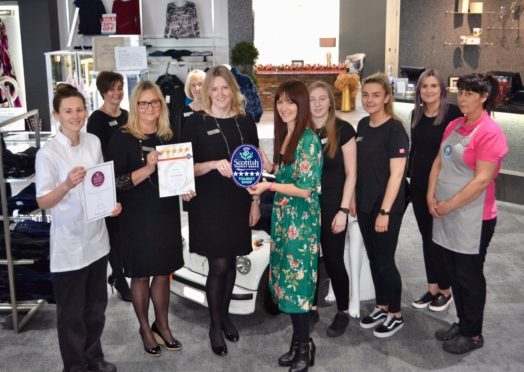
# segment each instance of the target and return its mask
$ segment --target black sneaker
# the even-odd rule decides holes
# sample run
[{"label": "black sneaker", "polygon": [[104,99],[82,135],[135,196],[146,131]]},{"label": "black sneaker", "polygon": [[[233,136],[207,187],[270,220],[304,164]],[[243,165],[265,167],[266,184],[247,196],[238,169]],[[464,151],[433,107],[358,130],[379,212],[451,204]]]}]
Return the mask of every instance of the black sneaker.
[{"label": "black sneaker", "polygon": [[318,323],[319,319],[319,314],[318,310],[310,310],[309,315],[309,325],[310,331],[311,331],[316,323]]},{"label": "black sneaker", "polygon": [[484,340],[482,335],[479,340],[476,340],[471,337],[468,337],[460,335],[453,339],[443,343],[443,348],[446,352],[454,354],[463,354],[476,349],[483,347]]},{"label": "black sneaker", "polygon": [[446,310],[453,300],[452,294],[451,293],[447,296],[441,293],[438,293],[433,300],[429,305],[429,310],[437,312],[440,311]]},{"label": "black sneaker", "polygon": [[329,337],[336,337],[342,335],[345,331],[349,323],[349,314],[346,313],[342,311],[339,311],[335,316],[330,326],[328,327],[326,332]]},{"label": "black sneaker", "polygon": [[360,321],[360,326],[363,328],[367,329],[372,328],[383,322],[387,317],[387,312],[378,307],[375,307],[374,310]]},{"label": "black sneaker", "polygon": [[379,338],[387,338],[392,336],[403,327],[404,322],[402,317],[398,318],[388,313],[386,320],[374,330],[374,335]]},{"label": "black sneaker", "polygon": [[435,296],[428,291],[428,292],[425,293],[420,297],[412,302],[412,306],[415,308],[419,309],[423,309],[425,308],[434,300]]},{"label": "black sneaker", "polygon": [[458,323],[453,323],[448,329],[444,329],[438,330],[435,333],[435,338],[439,341],[448,341],[453,339],[459,335],[460,333],[460,328]]}]

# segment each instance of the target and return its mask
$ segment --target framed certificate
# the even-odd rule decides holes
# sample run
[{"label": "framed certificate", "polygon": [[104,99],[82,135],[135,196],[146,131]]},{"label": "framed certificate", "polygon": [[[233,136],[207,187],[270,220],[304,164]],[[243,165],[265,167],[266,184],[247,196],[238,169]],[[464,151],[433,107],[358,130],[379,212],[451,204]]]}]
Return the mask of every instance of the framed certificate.
[{"label": "framed certificate", "polygon": [[116,207],[116,194],[114,170],[113,160],[108,162],[102,163],[86,169],[86,175],[83,182],[83,189],[84,215],[86,222],[91,222],[111,215]]},{"label": "framed certificate", "polygon": [[185,194],[191,191],[195,191],[194,164],[193,160],[192,145],[191,142],[181,143],[157,146],[155,150],[159,152],[158,166],[158,171],[159,195],[161,198]]}]

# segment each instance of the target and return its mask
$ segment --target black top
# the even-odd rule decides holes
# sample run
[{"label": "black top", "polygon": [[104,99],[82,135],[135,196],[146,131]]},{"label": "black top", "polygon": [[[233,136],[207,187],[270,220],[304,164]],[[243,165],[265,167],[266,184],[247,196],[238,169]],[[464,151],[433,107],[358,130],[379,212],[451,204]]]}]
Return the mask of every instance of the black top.
[{"label": "black top", "polygon": [[[232,179],[221,176],[218,171],[212,170],[206,174],[195,178],[197,196],[189,202],[189,235],[190,251],[209,257],[228,257],[248,254],[251,250],[251,230],[249,226],[249,215],[251,204],[251,197],[245,189],[237,186]],[[185,123],[183,135],[183,141],[192,142],[195,163],[224,159],[230,159],[230,154],[242,143],[239,131],[241,132],[244,144],[249,144],[259,147],[256,125],[251,115],[243,117],[220,119],[209,116],[201,111],[192,114]],[[217,121],[221,130],[218,129]]]},{"label": "black top", "polygon": [[321,181],[322,193],[319,198],[322,205],[334,205],[339,206],[343,196],[343,190],[346,177],[344,163],[342,148],[346,143],[357,135],[352,125],[343,120],[336,118],[335,123],[339,138],[337,149],[333,158],[329,157],[327,153],[326,131],[323,128],[317,131],[323,146],[323,156],[324,160],[322,172],[322,177]]},{"label": "black top", "polygon": [[437,117],[429,117],[422,115],[421,119],[415,128],[411,127],[411,139],[410,162],[410,166],[409,170],[411,178],[411,184],[412,188],[425,192],[427,189],[429,176],[433,162],[438,153],[443,134],[447,126],[450,122],[463,115],[457,106],[450,104],[448,108],[447,113],[443,121],[440,125],[432,125]]},{"label": "black top", "polygon": [[[392,118],[381,125],[374,128],[369,125],[369,116],[360,120],[357,130],[357,172],[356,195],[357,208],[365,213],[371,213],[373,209],[379,208],[384,196],[390,175],[390,158],[397,158],[408,157],[409,141],[407,133],[401,122]],[[404,182],[401,182],[401,186],[396,199],[390,211],[402,213],[405,208]]]},{"label": "black top", "polygon": [[[178,197],[170,197],[160,198],[158,187],[158,174],[156,170],[150,177],[139,184],[129,189],[119,187],[121,183],[117,182],[117,197],[122,206],[120,217],[121,248],[125,275],[129,277],[142,277],[158,275],[166,275],[182,267],[183,263],[179,201]],[[147,139],[141,141],[130,134],[124,132],[120,129],[112,137],[108,147],[108,159],[114,161],[116,177],[128,176],[134,171],[144,166],[147,152],[141,150],[145,147],[154,148],[158,145],[173,143],[173,140],[163,141],[154,134],[149,135]]]},{"label": "black top", "polygon": [[118,117],[114,117],[107,114],[100,110],[95,110],[88,119],[87,124],[87,132],[96,135],[99,139],[101,143],[102,151],[105,160],[107,160],[107,147],[111,138],[118,128],[126,124],[128,119],[128,111],[121,109],[121,113]]}]

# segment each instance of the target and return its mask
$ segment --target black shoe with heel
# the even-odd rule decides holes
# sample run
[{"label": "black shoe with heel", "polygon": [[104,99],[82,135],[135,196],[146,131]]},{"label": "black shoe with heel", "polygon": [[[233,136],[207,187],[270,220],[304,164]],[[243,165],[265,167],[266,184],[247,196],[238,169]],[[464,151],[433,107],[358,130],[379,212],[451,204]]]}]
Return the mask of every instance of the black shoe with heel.
[{"label": "black shoe with heel", "polygon": [[278,360],[278,364],[281,366],[291,366],[296,355],[298,347],[298,342],[293,336],[291,343],[289,351],[281,356]]},{"label": "black shoe with heel", "polygon": [[219,337],[220,338],[222,338],[222,345],[215,345],[217,344],[213,342],[213,330],[210,329],[209,334],[210,341],[212,350],[216,355],[221,356],[226,356],[228,351],[227,352],[227,347],[225,344],[225,342],[222,337],[222,333],[220,330]]},{"label": "black shoe with heel", "polygon": [[168,341],[164,338],[156,325],[156,321],[152,323],[151,328],[153,335],[155,339],[160,345],[164,345],[167,350],[172,351],[177,351],[182,349],[182,345],[179,341],[174,338],[173,337],[171,341]]},{"label": "black shoe with heel", "polygon": [[145,352],[149,355],[156,357],[159,357],[161,354],[161,350],[159,345],[157,344],[156,346],[152,347],[147,347],[145,344],[143,334],[139,329],[139,333],[142,339],[143,344]]},{"label": "black shoe with heel", "polygon": [[315,359],[316,347],[311,337],[308,342],[299,342],[298,345],[296,355],[290,367],[289,372],[303,372],[307,371],[310,366],[314,366]]},{"label": "black shoe with heel", "polygon": [[222,330],[226,339],[231,342],[238,342],[239,340],[239,335],[238,331],[232,322],[228,319],[222,321]]},{"label": "black shoe with heel", "polygon": [[111,287],[112,292],[113,294],[115,289],[116,289],[118,297],[120,297],[123,301],[130,302],[132,301],[132,297],[130,289],[128,284],[125,278],[124,277],[120,278],[116,278],[115,276],[111,275],[108,278],[108,283]]}]

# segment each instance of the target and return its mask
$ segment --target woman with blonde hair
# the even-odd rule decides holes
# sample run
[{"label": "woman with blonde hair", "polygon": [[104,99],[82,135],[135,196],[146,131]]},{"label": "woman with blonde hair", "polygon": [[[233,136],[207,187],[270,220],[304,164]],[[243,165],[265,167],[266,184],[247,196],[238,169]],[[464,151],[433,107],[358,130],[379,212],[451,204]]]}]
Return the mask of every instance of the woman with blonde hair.
[{"label": "woman with blonde hair", "polygon": [[[160,356],[160,343],[168,350],[180,350],[183,346],[172,335],[168,322],[169,292],[169,274],[183,266],[179,204],[178,197],[159,198],[157,166],[159,153],[155,150],[155,146],[173,143],[173,134],[169,125],[167,105],[158,86],[150,81],[140,81],[133,90],[130,101],[130,111],[128,123],[113,135],[109,147],[109,159],[114,161],[118,199],[125,207],[126,212],[121,214],[120,223],[124,271],[126,276],[131,278],[132,301],[140,326],[139,331],[147,354],[154,356]],[[148,313],[150,299],[154,305],[155,321],[149,326]]]},{"label": "woman with blonde hair", "polygon": [[206,284],[206,295],[210,318],[209,336],[212,349],[215,354],[222,356],[228,354],[224,338],[232,342],[238,341],[239,333],[229,317],[229,311],[236,275],[236,257],[251,253],[251,227],[255,225],[260,217],[259,198],[250,196],[246,190],[237,186],[232,180],[231,155],[238,146],[248,144],[258,147],[259,142],[255,122],[251,115],[246,115],[243,106],[243,97],[231,72],[224,66],[216,66],[208,71],[202,87],[202,103],[203,111],[196,112],[187,119],[183,135],[184,141],[192,142],[193,149],[196,191],[183,196],[183,201],[188,201],[189,237],[190,252],[197,253],[206,257],[209,264],[209,271]]},{"label": "woman with blonde hair", "polygon": [[359,121],[357,132],[357,159],[356,210],[359,224],[368,256],[376,294],[376,306],[370,314],[360,321],[361,328],[375,328],[374,335],[380,338],[391,337],[404,326],[400,308],[402,286],[400,274],[395,263],[395,255],[402,219],[405,209],[405,200],[404,187],[409,146],[408,136],[401,122],[394,114],[392,90],[386,75],[382,73],[377,73],[365,78],[362,88],[362,106],[370,114]]},{"label": "woman with blonde hair", "polygon": [[336,117],[335,112],[335,102],[332,89],[326,82],[317,81],[308,86],[312,124],[323,145],[324,164],[322,170],[322,193],[319,198],[321,209],[321,245],[325,266],[331,281],[335,295],[338,311],[327,331],[328,336],[335,337],[343,334],[349,323],[349,278],[344,263],[344,253],[350,203],[353,197],[356,179],[356,133],[351,124]]}]

